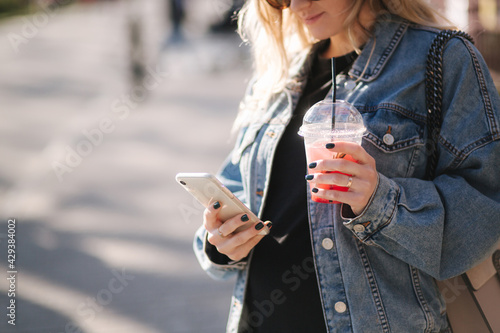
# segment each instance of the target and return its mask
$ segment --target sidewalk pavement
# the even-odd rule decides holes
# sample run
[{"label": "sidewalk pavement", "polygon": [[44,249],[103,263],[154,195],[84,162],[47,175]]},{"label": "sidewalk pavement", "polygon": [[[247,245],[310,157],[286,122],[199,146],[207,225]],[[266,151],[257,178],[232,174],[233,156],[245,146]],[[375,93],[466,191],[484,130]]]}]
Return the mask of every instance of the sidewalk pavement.
[{"label": "sidewalk pavement", "polygon": [[[141,1],[124,0],[76,4],[63,9],[41,11],[34,15],[0,21],[0,239],[0,297],[0,332],[39,333],[80,332],[162,333],[169,332],[224,332],[233,281],[212,281],[199,267],[191,248],[192,236],[201,223],[202,209],[173,180],[177,172],[216,172],[232,144],[229,131],[249,74],[247,53],[235,35],[210,35],[205,32],[208,25],[217,18],[225,4],[194,0],[190,2],[185,30],[186,42],[175,44],[164,43],[170,28],[164,20],[166,1],[155,0]],[[131,19],[141,23],[143,47],[138,58],[143,60],[144,77],[131,82],[129,28]],[[15,259],[8,258],[8,243],[15,238]],[[16,307],[7,310],[13,300]]]}]

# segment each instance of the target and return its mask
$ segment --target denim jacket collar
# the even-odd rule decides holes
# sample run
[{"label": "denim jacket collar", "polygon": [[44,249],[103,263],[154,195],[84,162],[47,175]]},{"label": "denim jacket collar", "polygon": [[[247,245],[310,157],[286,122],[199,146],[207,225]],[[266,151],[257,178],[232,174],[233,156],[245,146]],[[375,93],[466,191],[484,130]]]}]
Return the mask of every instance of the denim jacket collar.
[{"label": "denim jacket collar", "polygon": [[[383,70],[410,24],[407,20],[395,15],[385,15],[378,18],[373,30],[373,36],[368,41],[359,56],[353,64],[348,74],[352,77],[365,82],[370,82],[375,80]],[[292,63],[289,82],[287,83],[286,88],[293,93],[300,93],[305,86],[314,55],[317,49],[323,46],[326,41],[320,41],[314,45],[309,52],[305,52],[298,55]],[[391,30],[392,34],[386,32]]]},{"label": "denim jacket collar", "polygon": [[[375,25],[373,37],[369,39],[362,52],[349,71],[349,75],[365,82],[370,82],[375,80],[383,70],[410,24],[408,21],[397,16],[381,16]],[[389,31],[393,32],[391,34],[387,33]]]}]

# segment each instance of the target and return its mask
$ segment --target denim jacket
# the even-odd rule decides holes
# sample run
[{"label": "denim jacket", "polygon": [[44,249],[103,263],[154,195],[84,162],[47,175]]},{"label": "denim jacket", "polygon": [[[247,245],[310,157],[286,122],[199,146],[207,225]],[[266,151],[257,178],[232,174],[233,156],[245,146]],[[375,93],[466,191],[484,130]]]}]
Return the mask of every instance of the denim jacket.
[{"label": "denim jacket", "polygon": [[[365,210],[356,218],[344,218],[340,205],[309,202],[309,221],[314,260],[326,325],[329,332],[442,332],[448,329],[445,304],[435,282],[461,274],[485,258],[500,238],[500,129],[499,96],[482,57],[471,42],[455,37],[448,43],[444,53],[444,85],[443,122],[437,147],[439,155],[436,177],[433,181],[425,180],[425,171],[432,144],[426,144],[427,133],[424,76],[428,50],[438,30],[413,24],[398,17],[392,16],[378,22],[374,31],[374,38],[370,39],[347,75],[337,76],[337,98],[353,103],[362,114],[368,131],[361,146],[376,159],[379,183]],[[218,177],[257,214],[262,212],[270,177],[273,153],[304,87],[306,74],[303,65],[308,58],[304,57],[286,89],[275,97],[262,120],[251,124],[242,130],[232,151]],[[213,277],[222,279],[237,275],[228,323],[227,332],[236,332],[240,320],[248,268],[252,259],[235,263],[214,262],[207,248],[206,231],[201,227],[195,237],[194,248],[201,266]]]}]

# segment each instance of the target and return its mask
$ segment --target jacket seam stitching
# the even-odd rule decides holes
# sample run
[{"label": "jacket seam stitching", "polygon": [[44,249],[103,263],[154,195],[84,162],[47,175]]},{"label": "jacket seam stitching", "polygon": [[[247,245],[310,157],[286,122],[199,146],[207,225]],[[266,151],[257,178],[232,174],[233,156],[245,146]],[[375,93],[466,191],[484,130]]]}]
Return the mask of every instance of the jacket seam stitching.
[{"label": "jacket seam stitching", "polygon": [[443,146],[451,153],[455,156],[455,157],[447,169],[454,169],[458,167],[466,158],[476,150],[489,144],[494,141],[495,141],[491,134],[487,136],[481,138],[470,144],[460,151],[454,147],[451,143],[441,136],[440,136],[439,140]]},{"label": "jacket seam stitching", "polygon": [[376,112],[380,110],[381,109],[388,109],[397,112],[402,115],[406,117],[410,118],[423,124],[427,123],[427,118],[414,112],[402,107],[399,105],[392,103],[381,103],[377,105],[372,107],[364,107],[362,106],[358,107],[359,112],[360,111],[370,112]]},{"label": "jacket seam stitching", "polygon": [[476,77],[480,86],[481,94],[483,96],[483,100],[486,116],[491,131],[488,135],[478,139],[461,150],[456,149],[450,142],[440,135],[439,138],[439,142],[455,157],[450,165],[447,169],[452,169],[456,168],[474,151],[482,147],[495,140],[499,135],[499,129],[495,118],[491,99],[488,93],[487,88],[486,81],[477,56],[469,43],[468,44],[464,38],[459,37],[469,52],[474,66]]},{"label": "jacket seam stitching", "polygon": [[474,67],[476,71],[476,75],[480,85],[481,89],[481,95],[483,96],[483,100],[485,107],[486,114],[489,121],[490,128],[493,134],[498,134],[498,128],[495,119],[491,99],[488,93],[485,77],[478,60],[477,56],[469,44],[465,42],[464,38],[460,38],[464,43],[467,48],[468,49],[473,61]]},{"label": "jacket seam stitching", "polygon": [[393,219],[398,205],[397,202],[397,198],[399,198],[400,191],[399,188],[397,188],[394,200],[395,201],[393,207],[393,208],[386,222],[381,225],[376,229],[368,235],[362,239],[363,242],[367,241],[370,238],[375,234],[385,227],[391,223]]},{"label": "jacket seam stitching", "polygon": [[383,332],[390,332],[390,329],[387,316],[377,282],[372,268],[369,261],[365,250],[361,242],[357,241],[358,252],[362,260],[363,266],[365,270],[365,274],[367,278],[371,292],[372,298],[374,302],[376,307],[379,320],[383,330]]},{"label": "jacket seam stitching", "polygon": [[[407,139],[403,141],[400,141],[390,146],[386,145],[383,141],[378,138],[378,136],[368,131],[367,135],[365,139],[371,142],[379,149],[387,153],[395,153],[399,151],[417,146],[425,146],[424,140],[420,137],[415,137]],[[384,148],[386,147],[391,148],[391,149]]]},{"label": "jacket seam stitching", "polygon": [[401,36],[403,35],[404,31],[406,31],[409,25],[408,22],[404,22],[406,23],[401,24],[394,35],[389,45],[385,50],[376,66],[375,67],[372,75],[364,75],[367,79],[371,76],[376,77],[377,75],[380,71],[386,64],[387,60],[389,57],[401,40]]},{"label": "jacket seam stitching", "polygon": [[[350,329],[352,330],[353,325],[352,322],[352,314],[349,308],[349,305],[347,297],[347,292],[345,288],[344,278],[344,274],[342,273],[342,269],[339,270],[339,271],[342,287],[341,291],[343,295],[342,295],[347,304],[347,308],[349,320]],[[340,261],[338,253],[339,253],[338,246],[338,242],[336,241],[335,232],[335,227],[334,229],[333,227],[332,232],[333,239],[335,239],[334,243],[335,249],[335,255],[337,258],[338,263],[339,261],[339,269],[340,267]],[[331,212],[330,216],[334,216],[335,212],[334,208],[338,205],[330,205],[329,209]],[[321,297],[323,297],[323,293],[321,293]],[[325,319],[328,320],[326,317],[325,315]],[[319,276],[318,274],[318,278],[319,280]]]},{"label": "jacket seam stitching", "polygon": [[[313,259],[315,267],[316,279],[317,284],[320,295],[320,300],[322,307],[323,316],[327,330],[327,333],[330,333],[330,323],[327,318],[325,311],[326,309],[326,305],[323,296],[320,277],[318,267],[317,260],[316,255],[317,257],[317,252],[315,248],[315,244],[314,231],[311,223],[312,219],[310,208],[310,204],[307,205],[309,222],[308,224],[310,232],[310,236],[312,251]],[[306,189],[308,200],[308,204],[311,200],[310,197],[309,186]]]},{"label": "jacket seam stitching", "polygon": [[419,303],[426,319],[426,326],[425,333],[431,333],[434,326],[434,322],[431,317],[429,307],[423,295],[421,287],[419,274],[417,269],[413,266],[409,266],[411,274],[413,287]]},{"label": "jacket seam stitching", "polygon": [[419,152],[419,149],[413,149],[408,165],[408,167],[405,176],[406,178],[410,176],[411,176],[411,172],[413,169],[414,168],[416,159]]}]

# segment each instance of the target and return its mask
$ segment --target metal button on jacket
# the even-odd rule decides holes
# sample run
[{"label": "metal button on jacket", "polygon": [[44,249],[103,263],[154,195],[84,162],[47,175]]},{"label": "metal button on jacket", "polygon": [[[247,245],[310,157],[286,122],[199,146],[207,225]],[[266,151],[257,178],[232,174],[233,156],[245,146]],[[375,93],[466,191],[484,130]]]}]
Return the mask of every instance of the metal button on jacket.
[{"label": "metal button on jacket", "polygon": [[333,240],[329,238],[326,238],[322,240],[322,244],[323,248],[327,250],[331,250],[333,248],[334,244]]},{"label": "metal button on jacket", "polygon": [[392,145],[393,144],[395,140],[393,135],[391,134],[385,134],[383,137],[383,139],[384,143],[388,145]]},{"label": "metal button on jacket", "polygon": [[341,313],[345,312],[347,309],[347,307],[345,303],[340,301],[336,303],[335,303],[334,307],[336,311],[336,312]]},{"label": "metal button on jacket", "polygon": [[361,224],[357,224],[353,226],[354,231],[357,232],[363,232],[365,231],[365,227]]}]

